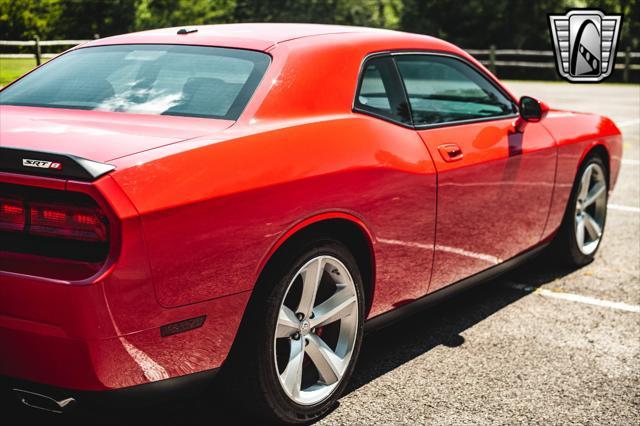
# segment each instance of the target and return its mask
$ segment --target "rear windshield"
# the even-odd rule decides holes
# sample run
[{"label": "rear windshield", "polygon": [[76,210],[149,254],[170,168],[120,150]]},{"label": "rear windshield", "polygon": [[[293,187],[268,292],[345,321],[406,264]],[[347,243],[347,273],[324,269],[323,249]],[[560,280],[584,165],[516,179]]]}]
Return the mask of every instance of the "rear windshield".
[{"label": "rear windshield", "polygon": [[113,45],[78,49],[63,55],[23,78],[0,92],[0,104],[11,105],[78,109],[162,115],[171,115],[236,120],[244,108],[260,81],[270,61],[270,57],[263,53],[245,50],[197,46],[171,45]]}]

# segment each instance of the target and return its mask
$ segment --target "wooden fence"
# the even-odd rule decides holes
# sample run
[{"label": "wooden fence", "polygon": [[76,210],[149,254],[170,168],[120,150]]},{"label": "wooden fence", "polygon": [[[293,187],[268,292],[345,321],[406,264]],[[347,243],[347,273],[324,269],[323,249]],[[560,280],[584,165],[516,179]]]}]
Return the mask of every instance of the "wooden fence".
[{"label": "wooden fence", "polygon": [[[556,62],[553,51],[547,51],[516,49],[497,49],[493,45],[488,49],[467,49],[466,51],[477,58],[481,63],[489,68],[495,74],[498,67],[550,68],[556,68]],[[617,70],[623,70],[623,81],[628,83],[630,71],[635,71],[640,70],[640,64],[632,63],[632,60],[640,58],[640,52],[631,52],[628,46],[625,51],[617,53],[615,68]],[[504,57],[511,58],[510,60],[503,60]],[[523,61],[519,58],[527,58]],[[532,59],[542,59],[537,61]]]},{"label": "wooden fence", "polygon": [[60,40],[42,41],[37,38],[33,40],[22,41],[0,40],[0,47],[8,46],[21,47],[33,47],[33,53],[0,54],[0,58],[35,58],[37,66],[41,64],[43,58],[50,58],[56,56],[56,54],[50,53],[42,53],[41,48],[45,46],[67,46],[72,47],[89,41],[91,40]]},{"label": "wooden fence", "polygon": [[[549,51],[514,49],[497,49],[494,45],[487,49],[468,49],[467,52],[475,56],[495,74],[498,67],[546,68],[556,68],[554,52]],[[53,46],[74,46],[91,40],[63,40],[41,41],[37,39],[26,41],[12,41],[0,40],[0,48],[5,46],[26,47],[32,47],[33,53],[0,54],[0,58],[34,58],[39,66],[43,58],[50,58],[57,55],[53,53],[41,53],[42,47]],[[640,64],[632,63],[634,59],[640,58],[640,52],[631,52],[628,46],[625,52],[617,52],[615,70],[623,70],[623,81],[628,82],[630,77],[630,71],[640,70]]]}]

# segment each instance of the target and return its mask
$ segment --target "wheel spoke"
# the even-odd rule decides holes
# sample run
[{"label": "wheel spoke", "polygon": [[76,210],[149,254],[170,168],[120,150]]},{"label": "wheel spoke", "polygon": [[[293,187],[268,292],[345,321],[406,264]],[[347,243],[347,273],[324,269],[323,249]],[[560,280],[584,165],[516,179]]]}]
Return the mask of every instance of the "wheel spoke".
[{"label": "wheel spoke", "polygon": [[576,227],[576,239],[578,244],[580,248],[584,247],[585,243],[585,223],[583,218],[579,217],[577,220]]},{"label": "wheel spoke", "polygon": [[599,239],[602,234],[602,230],[600,226],[592,216],[586,213],[585,212],[584,221],[587,231],[591,237],[595,240]]},{"label": "wheel spoke", "polygon": [[329,385],[338,381],[342,374],[344,364],[344,360],[331,350],[319,336],[311,334],[312,335],[307,336],[308,344],[305,349],[309,357],[317,369],[321,379],[325,384]]},{"label": "wheel spoke", "polygon": [[285,389],[293,398],[297,398],[299,396],[301,388],[303,367],[304,355],[304,339],[299,339],[297,340],[291,340],[291,343],[289,360],[285,369],[280,376]]},{"label": "wheel spoke", "polygon": [[299,322],[294,312],[286,306],[282,304],[281,310],[280,308],[276,332],[276,338],[284,338],[292,336],[295,333],[299,331]]},{"label": "wheel spoke", "polygon": [[275,326],[273,342],[273,360],[278,373],[278,380],[283,390],[290,399],[297,404],[312,405],[324,400],[339,386],[352,359],[357,342],[361,318],[358,314],[360,301],[358,291],[350,270],[339,259],[328,254],[322,254],[314,257],[300,266],[289,282],[286,292],[282,296]]},{"label": "wheel spoke", "polygon": [[581,180],[580,192],[578,198],[581,200],[585,200],[589,191],[589,187],[590,185],[593,168],[588,166],[584,173]]},{"label": "wheel spoke", "polygon": [[606,189],[606,185],[602,182],[599,182],[589,191],[583,203],[583,209],[593,204],[596,200],[602,196]]},{"label": "wheel spoke", "polygon": [[318,289],[325,263],[323,258],[319,257],[312,262],[307,266],[302,274],[303,284],[302,292],[297,311],[304,314],[305,318],[309,318],[315,303],[316,294]]},{"label": "wheel spoke", "polygon": [[356,305],[356,297],[348,288],[344,287],[328,299],[313,309],[314,317],[310,319],[311,327],[318,327],[332,323],[353,313]]}]

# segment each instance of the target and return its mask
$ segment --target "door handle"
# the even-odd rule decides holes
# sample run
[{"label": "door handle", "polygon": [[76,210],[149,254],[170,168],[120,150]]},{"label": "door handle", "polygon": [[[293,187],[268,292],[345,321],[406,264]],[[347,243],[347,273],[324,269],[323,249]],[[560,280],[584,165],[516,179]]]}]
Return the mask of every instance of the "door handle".
[{"label": "door handle", "polygon": [[459,145],[455,144],[445,144],[437,146],[441,156],[445,162],[449,162],[458,161],[463,158],[463,154],[462,150]]}]

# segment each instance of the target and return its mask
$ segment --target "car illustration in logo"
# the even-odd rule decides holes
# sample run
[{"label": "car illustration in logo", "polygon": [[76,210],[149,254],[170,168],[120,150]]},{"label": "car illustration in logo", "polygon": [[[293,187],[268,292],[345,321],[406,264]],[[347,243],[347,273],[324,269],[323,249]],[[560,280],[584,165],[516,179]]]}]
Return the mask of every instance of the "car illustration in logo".
[{"label": "car illustration in logo", "polygon": [[598,82],[610,76],[614,68],[616,51],[622,15],[606,15],[598,10],[572,10],[564,15],[549,15],[549,23],[554,45],[558,71],[561,76],[571,82]]}]

